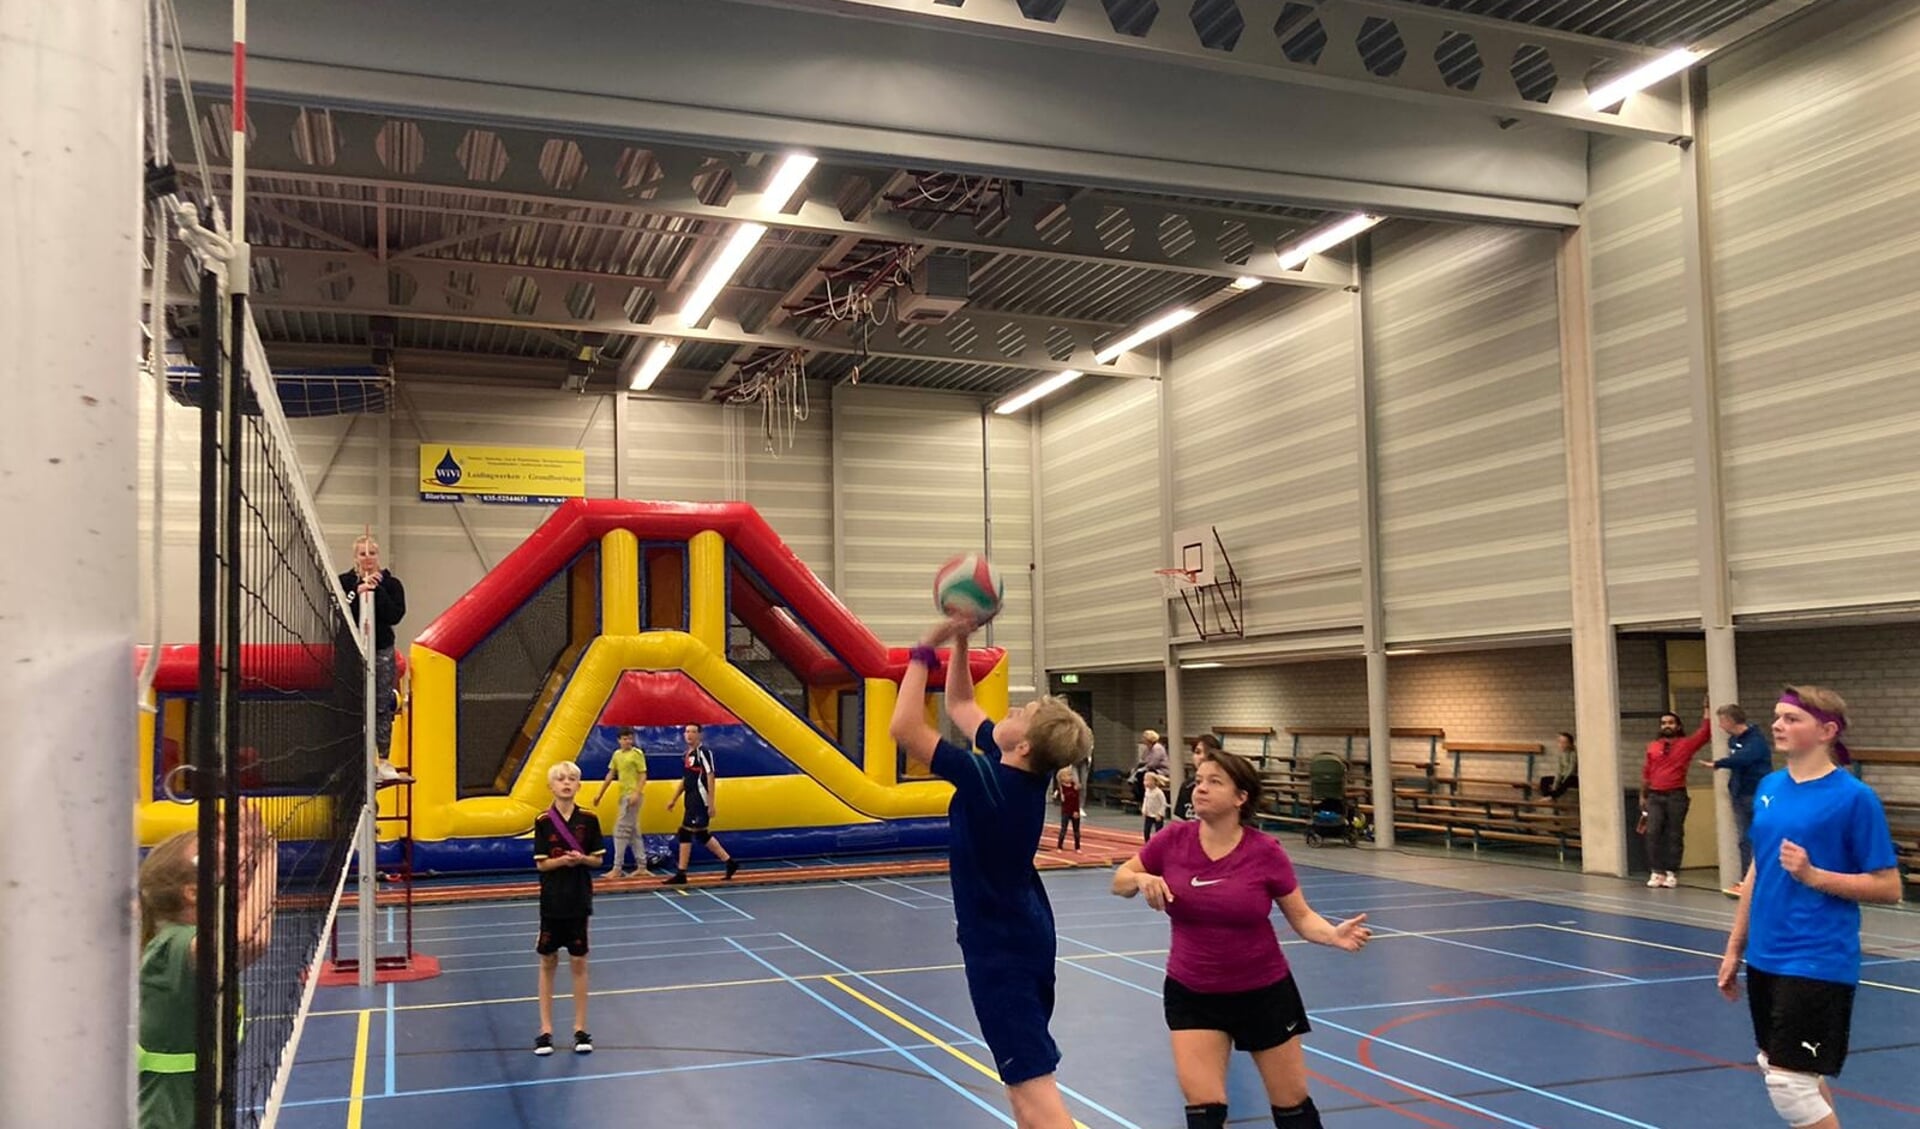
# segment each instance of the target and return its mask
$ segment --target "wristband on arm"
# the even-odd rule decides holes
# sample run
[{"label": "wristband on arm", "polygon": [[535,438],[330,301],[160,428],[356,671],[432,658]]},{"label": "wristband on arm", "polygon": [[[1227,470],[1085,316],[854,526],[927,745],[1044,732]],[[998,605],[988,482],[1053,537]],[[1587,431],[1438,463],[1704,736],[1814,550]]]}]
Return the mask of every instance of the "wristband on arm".
[{"label": "wristband on arm", "polygon": [[909,662],[919,662],[931,669],[937,665],[938,659],[937,653],[934,648],[922,645],[916,645],[909,650]]}]

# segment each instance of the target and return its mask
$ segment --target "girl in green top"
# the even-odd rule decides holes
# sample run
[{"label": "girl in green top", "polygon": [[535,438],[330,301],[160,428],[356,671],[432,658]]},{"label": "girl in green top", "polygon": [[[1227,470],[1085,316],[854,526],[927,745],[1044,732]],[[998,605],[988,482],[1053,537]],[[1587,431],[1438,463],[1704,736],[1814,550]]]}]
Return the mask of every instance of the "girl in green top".
[{"label": "girl in green top", "polygon": [[[136,1064],[138,1072],[138,1129],[192,1129],[194,1122],[194,1074],[197,1063],[196,1032],[198,855],[195,831],[173,835],[151,850],[139,869],[137,886],[143,950],[139,970],[139,1019]],[[272,906],[277,880],[277,849],[255,813],[243,808],[240,964],[244,969],[264,952],[271,938]]]}]

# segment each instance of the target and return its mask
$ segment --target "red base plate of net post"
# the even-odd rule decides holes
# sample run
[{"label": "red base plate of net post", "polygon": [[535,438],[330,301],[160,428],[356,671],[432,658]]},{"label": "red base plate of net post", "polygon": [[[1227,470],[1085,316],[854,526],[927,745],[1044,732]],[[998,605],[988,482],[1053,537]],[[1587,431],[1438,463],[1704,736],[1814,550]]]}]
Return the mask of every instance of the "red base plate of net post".
[{"label": "red base plate of net post", "polygon": [[[378,957],[375,961],[374,980],[375,984],[420,981],[438,976],[441,971],[440,962],[435,956],[419,953]],[[352,987],[358,984],[358,961],[353,958],[324,961],[318,983],[323,987]]]}]

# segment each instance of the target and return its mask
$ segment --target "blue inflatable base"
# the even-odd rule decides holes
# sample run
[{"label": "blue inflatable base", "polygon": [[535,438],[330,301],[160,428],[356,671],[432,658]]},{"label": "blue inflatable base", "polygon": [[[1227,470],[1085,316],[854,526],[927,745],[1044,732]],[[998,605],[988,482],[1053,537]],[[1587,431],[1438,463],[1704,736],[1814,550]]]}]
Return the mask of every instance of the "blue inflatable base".
[{"label": "blue inflatable base", "polygon": [[[745,861],[898,852],[944,851],[949,841],[949,822],[944,816],[861,824],[746,831],[715,832],[730,854]],[[534,871],[532,840],[530,836],[453,839],[437,842],[415,841],[412,848],[415,873],[461,873]],[[377,858],[382,867],[395,867],[402,859],[402,843],[381,843]],[[643,833],[650,850],[673,840],[673,834]],[[696,844],[695,861],[708,854]]]}]

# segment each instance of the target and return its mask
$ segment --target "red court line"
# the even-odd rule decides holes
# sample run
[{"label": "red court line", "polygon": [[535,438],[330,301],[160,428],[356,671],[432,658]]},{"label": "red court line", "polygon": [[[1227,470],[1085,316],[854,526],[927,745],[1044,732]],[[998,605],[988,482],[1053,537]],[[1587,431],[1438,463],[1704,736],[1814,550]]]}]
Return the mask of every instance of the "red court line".
[{"label": "red court line", "polygon": [[[1424,1019],[1467,1012],[1485,1007],[1489,1001],[1474,1001],[1465,1003],[1448,1005],[1399,1017],[1372,1028],[1358,1043],[1357,1056],[1363,1065],[1376,1070],[1380,1069],[1373,1059],[1373,1040],[1400,1026]],[[1388,1085],[1423,1101],[1432,1102],[1487,1121],[1495,1120],[1479,1111],[1386,1079]]]},{"label": "red court line", "polygon": [[1351,1096],[1364,1101],[1373,1106],[1384,1109],[1436,1129],[1456,1129],[1451,1123],[1442,1122],[1341,1083],[1319,1072],[1309,1069],[1307,1072],[1310,1078]]},{"label": "red court line", "polygon": [[[1516,1013],[1548,1020],[1588,1032],[1607,1036],[1652,1049],[1706,1063],[1758,1074],[1759,1069],[1756,1063],[1731,1060],[1696,1049],[1667,1044],[1615,1029],[1584,1022],[1504,1001],[1486,1001],[1493,1006]],[[1829,1079],[1829,1086],[1833,1093],[1898,1111],[1920,1114],[1920,1107],[1834,1086]]]}]

